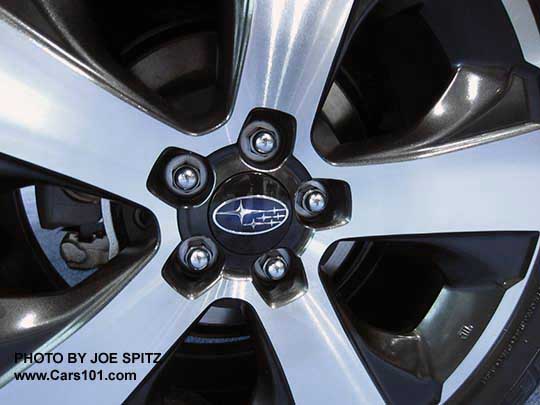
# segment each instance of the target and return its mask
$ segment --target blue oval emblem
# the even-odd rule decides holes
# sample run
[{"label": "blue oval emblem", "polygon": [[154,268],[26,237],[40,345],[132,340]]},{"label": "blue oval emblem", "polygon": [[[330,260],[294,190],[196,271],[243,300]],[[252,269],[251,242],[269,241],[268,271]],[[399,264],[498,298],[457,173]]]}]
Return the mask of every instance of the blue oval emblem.
[{"label": "blue oval emblem", "polygon": [[251,235],[267,233],[276,229],[282,225],[287,221],[289,215],[289,211],[286,205],[278,199],[262,195],[253,195],[234,198],[221,203],[213,212],[212,218],[216,226],[228,233],[240,235]]}]

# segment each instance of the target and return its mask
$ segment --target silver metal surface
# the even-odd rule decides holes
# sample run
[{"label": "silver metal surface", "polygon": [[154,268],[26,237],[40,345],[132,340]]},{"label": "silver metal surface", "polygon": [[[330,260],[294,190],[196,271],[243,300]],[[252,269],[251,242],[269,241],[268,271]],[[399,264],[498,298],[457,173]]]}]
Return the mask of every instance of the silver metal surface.
[{"label": "silver metal surface", "polygon": [[199,247],[190,249],[187,253],[186,261],[189,265],[192,270],[197,271],[201,271],[207,268],[211,258],[211,255],[207,248],[202,247]]},{"label": "silver metal surface", "polygon": [[268,259],[267,259],[263,266],[263,268],[266,273],[271,280],[277,281],[281,279],[285,276],[287,270],[287,266],[284,260],[280,257],[273,257]]},{"label": "silver metal surface", "polygon": [[527,0],[501,0],[511,20],[522,50],[525,60],[535,66],[540,66],[540,47],[538,43],[540,39],[540,33],[537,25],[536,24],[533,12]]},{"label": "silver metal surface", "polygon": [[304,201],[305,209],[312,213],[317,214],[321,212],[325,209],[326,205],[326,196],[318,190],[311,190],[305,193]]},{"label": "silver metal surface", "polygon": [[254,150],[259,153],[265,155],[271,153],[275,149],[276,143],[274,135],[269,132],[265,131],[261,131],[254,135],[252,141]]},{"label": "silver metal surface", "polygon": [[[218,299],[229,297],[245,300],[257,311],[282,367],[297,404],[376,404],[384,402],[369,374],[353,348],[336,315],[319,278],[318,267],[322,255],[333,241],[347,237],[416,233],[540,229],[540,212],[533,202],[540,200],[538,181],[540,170],[540,131],[498,142],[424,160],[358,168],[332,166],[322,161],[309,142],[313,119],[353,1],[322,2],[315,0],[253,1],[251,29],[235,105],[228,123],[204,137],[185,136],[96,86],[77,65],[53,54],[5,22],[0,22],[0,137],[0,152],[66,175],[141,204],[153,212],[160,226],[160,244],[150,262],[115,296],[89,310],[81,320],[66,326],[62,333],[39,349],[62,353],[77,352],[166,352],[207,306]],[[163,280],[160,270],[180,240],[175,211],[150,194],[145,183],[153,164],[164,149],[173,145],[204,155],[235,142],[247,114],[255,107],[268,107],[292,114],[297,120],[295,155],[315,177],[347,180],[353,192],[353,217],[347,226],[315,233],[302,256],[309,289],[302,297],[283,307],[271,308],[260,298],[251,281],[223,278],[197,300],[186,300]],[[137,381],[67,381],[13,381],[0,390],[0,403],[34,404],[38,403],[121,404],[154,365],[117,363],[95,366],[106,371],[136,371]],[[525,280],[509,290],[482,337],[444,386],[443,401],[467,378],[497,339],[521,294]],[[538,33],[525,0],[507,0],[513,23],[521,25],[518,34],[529,42],[524,51],[528,60],[539,61],[540,47]],[[50,371],[56,365],[34,364],[31,371]],[[78,364],[62,364],[63,371],[81,371]],[[26,314],[22,327],[32,328],[32,314]],[[10,381],[5,375],[0,384]]]},{"label": "silver metal surface", "polygon": [[196,169],[189,166],[183,166],[176,170],[175,175],[175,184],[183,190],[187,191],[192,189],[198,185],[199,181],[199,175]]}]

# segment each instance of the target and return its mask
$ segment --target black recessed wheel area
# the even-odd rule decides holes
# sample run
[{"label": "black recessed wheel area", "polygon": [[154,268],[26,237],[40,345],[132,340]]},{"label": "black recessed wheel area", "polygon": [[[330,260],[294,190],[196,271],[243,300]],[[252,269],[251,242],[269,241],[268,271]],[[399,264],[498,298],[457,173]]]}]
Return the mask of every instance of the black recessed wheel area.
[{"label": "black recessed wheel area", "polygon": [[249,0],[232,1],[192,0],[173,2],[167,0],[130,2],[126,1],[111,2],[99,0],[60,1],[56,0],[36,0],[23,3],[6,1],[1,5],[34,30],[75,59],[92,78],[138,108],[175,127],[194,134],[204,133],[222,124],[228,119],[237,91],[238,79],[246,44]]},{"label": "black recessed wheel area", "polygon": [[[215,302],[194,322],[186,332],[173,346],[126,400],[125,405],[146,404],[202,404],[200,405],[262,403],[276,405],[287,405],[295,403],[279,361],[259,319],[254,309],[247,303],[237,300],[226,299]],[[220,312],[227,313],[226,322],[218,322]]]},{"label": "black recessed wheel area", "polygon": [[0,375],[3,382],[9,381],[15,353],[30,353],[46,344],[53,348],[93,316],[129,282],[151,257],[158,242],[157,225],[151,211],[90,186],[11,158],[0,155],[0,205],[4,214],[0,220],[1,239],[0,262]]},{"label": "black recessed wheel area", "polygon": [[487,0],[458,0],[443,4],[435,0],[402,1],[382,0],[365,7],[367,2],[357,2],[346,32],[342,49],[336,60],[332,80],[327,85],[327,92],[312,130],[312,140],[320,155],[331,163],[342,165],[358,165],[393,162],[432,156],[514,136],[540,127],[540,70],[525,61],[516,35],[502,2]]},{"label": "black recessed wheel area", "polygon": [[[538,239],[538,232],[487,232],[473,233],[396,236],[339,241],[330,248],[321,262],[320,275],[351,341],[373,376],[387,401],[403,404],[434,403],[439,401],[442,385],[466,356],[481,335],[508,289],[523,279],[530,265]],[[403,392],[407,392],[407,398],[403,398]]]}]

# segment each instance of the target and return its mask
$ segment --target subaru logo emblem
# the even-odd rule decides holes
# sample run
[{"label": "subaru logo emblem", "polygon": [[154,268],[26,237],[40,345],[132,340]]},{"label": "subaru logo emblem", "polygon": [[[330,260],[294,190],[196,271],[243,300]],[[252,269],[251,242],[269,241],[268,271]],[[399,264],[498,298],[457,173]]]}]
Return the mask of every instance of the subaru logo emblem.
[{"label": "subaru logo emblem", "polygon": [[263,234],[274,230],[283,225],[287,220],[289,215],[289,211],[286,205],[277,199],[262,195],[253,195],[234,198],[221,203],[214,211],[212,215],[213,223],[222,230],[229,233],[239,235],[252,235]]}]

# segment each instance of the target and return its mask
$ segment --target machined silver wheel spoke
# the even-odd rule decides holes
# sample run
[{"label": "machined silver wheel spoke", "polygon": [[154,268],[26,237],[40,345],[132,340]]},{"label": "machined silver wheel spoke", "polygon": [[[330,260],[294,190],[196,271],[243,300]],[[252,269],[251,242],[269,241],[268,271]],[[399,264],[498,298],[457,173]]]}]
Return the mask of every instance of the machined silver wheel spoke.
[{"label": "machined silver wheel spoke", "polygon": [[252,108],[263,107],[279,110],[293,115],[297,120],[299,132],[310,128],[314,117],[350,11],[353,1],[345,0],[329,3],[322,3],[316,0],[304,0],[300,1],[282,0],[271,1],[255,0],[253,4],[250,34],[235,109],[233,116],[239,116],[243,121]]},{"label": "machined silver wheel spoke", "polygon": [[317,233],[316,238],[321,243],[327,244],[334,240],[353,237],[400,234],[510,230],[529,230],[540,229],[540,215],[530,211],[530,205],[540,197],[535,181],[540,170],[540,164],[537,157],[540,152],[540,132],[535,131],[522,136],[432,158],[399,163],[353,167],[345,167],[323,164],[310,145],[297,144],[296,155],[309,169],[313,177],[342,179],[351,186],[353,203],[351,223],[341,227]]},{"label": "machined silver wheel spoke", "polygon": [[[232,117],[227,126],[232,134],[253,108],[264,107],[279,110],[293,115],[297,121],[297,142],[305,142],[309,139],[312,123],[344,29],[353,2],[346,0],[330,4],[308,0],[304,1],[254,1],[250,34],[236,103]],[[318,263],[324,250],[318,249],[312,244],[303,257],[310,290],[298,300],[277,309],[270,308],[262,299],[250,283],[224,280],[212,289],[226,296],[243,299],[252,304],[261,320],[282,366],[296,403],[327,403],[335,400],[339,391],[339,403],[378,403],[382,402],[378,391],[347,337],[331,305],[320,281],[318,273]]]}]

